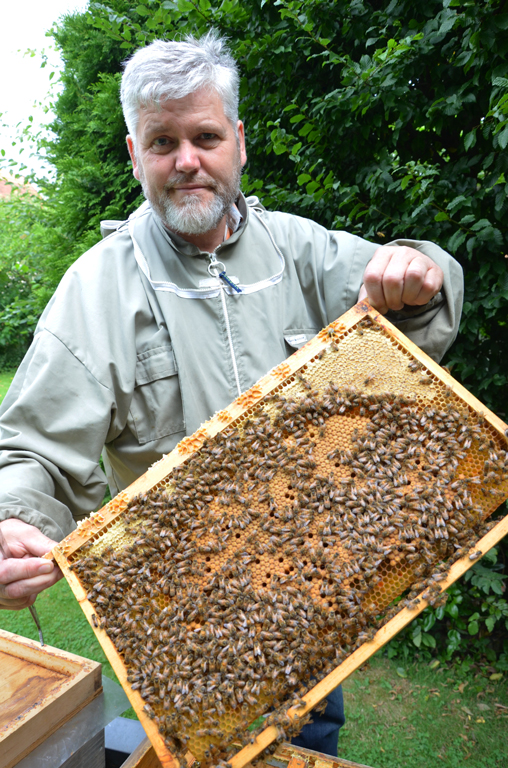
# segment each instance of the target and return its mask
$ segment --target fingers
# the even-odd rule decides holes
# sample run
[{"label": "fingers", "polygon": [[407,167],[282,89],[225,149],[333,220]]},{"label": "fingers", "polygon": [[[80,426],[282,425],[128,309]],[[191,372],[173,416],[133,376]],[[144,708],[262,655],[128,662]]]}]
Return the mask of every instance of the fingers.
[{"label": "fingers", "polygon": [[364,285],[367,296],[370,302],[379,312],[383,314],[390,308],[394,309],[398,307],[389,307],[385,294],[384,276],[391,258],[391,249],[385,248],[379,248],[367,266],[364,275]]},{"label": "fingers", "polygon": [[37,595],[54,584],[62,577],[62,573],[55,563],[37,558],[26,558],[20,559],[10,558],[0,562],[0,608],[12,610],[18,610],[33,604]]},{"label": "fingers", "polygon": [[428,257],[412,248],[403,246],[384,246],[377,249],[372,259],[367,266],[364,276],[364,284],[360,292],[359,299],[367,297],[372,305],[383,314],[390,309],[395,311],[400,310],[405,306],[423,306],[435,296],[442,287],[443,279],[442,270]]},{"label": "fingers", "polygon": [[0,609],[19,610],[33,604],[38,594],[52,585],[62,577],[61,571],[55,563],[41,557],[51,549],[56,543],[50,539],[35,527],[16,519],[10,519],[0,522],[0,532],[4,550],[0,559]]},{"label": "fingers", "polygon": [[13,558],[19,558],[29,556],[41,557],[52,549],[58,543],[45,535],[36,527],[14,518],[10,518],[0,522],[0,530],[9,549],[10,553]]},{"label": "fingers", "polygon": [[409,265],[405,275],[404,290],[402,296],[403,304],[410,306],[422,306],[427,303],[438,293],[442,286],[443,280],[443,274],[441,269],[428,258],[425,263],[421,258],[419,261],[415,259]]},{"label": "fingers", "polygon": [[4,598],[0,598],[0,610],[21,610],[27,608],[31,605],[33,605],[38,595],[34,594],[26,598],[12,599]]}]

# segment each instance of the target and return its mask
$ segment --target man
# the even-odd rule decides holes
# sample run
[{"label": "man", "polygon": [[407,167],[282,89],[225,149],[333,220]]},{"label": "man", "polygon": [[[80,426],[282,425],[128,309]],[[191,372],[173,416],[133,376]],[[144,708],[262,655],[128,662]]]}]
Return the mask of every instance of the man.
[{"label": "man", "polygon": [[[37,594],[60,578],[59,570],[39,558],[100,502],[106,485],[98,462],[102,450],[112,494],[127,486],[188,434],[355,303],[366,295],[380,312],[390,312],[400,328],[432,356],[439,360],[456,336],[460,312],[462,280],[460,266],[436,245],[404,242],[380,248],[343,232],[331,233],[313,222],[283,213],[265,211],[255,197],[246,201],[239,192],[241,170],[246,161],[244,126],[238,119],[238,72],[222,41],[212,34],[178,43],[156,42],[135,54],[126,67],[122,83],[122,102],[129,133],[127,140],[135,177],[140,180],[147,202],[125,222],[110,224],[111,235],[73,264],[41,318],[33,343],[1,408],[0,524],[13,556],[0,565],[0,607],[18,609],[32,604]],[[342,716],[339,693],[315,725],[305,746],[333,753]]]}]

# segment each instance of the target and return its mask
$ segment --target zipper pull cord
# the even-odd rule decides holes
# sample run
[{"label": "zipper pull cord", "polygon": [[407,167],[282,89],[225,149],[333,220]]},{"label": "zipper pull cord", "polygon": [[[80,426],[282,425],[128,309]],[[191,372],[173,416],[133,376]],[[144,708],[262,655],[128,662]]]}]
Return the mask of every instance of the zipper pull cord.
[{"label": "zipper pull cord", "polygon": [[[242,289],[238,286],[227,276],[226,272],[226,268],[224,263],[216,260],[217,261],[211,261],[208,266],[208,270],[209,274],[213,276],[221,279],[228,285],[234,289],[237,293],[241,293]],[[222,267],[221,271],[218,270]]]},{"label": "zipper pull cord", "polygon": [[242,289],[233,282],[227,275],[225,271],[221,271],[218,276],[230,286],[238,293],[242,293]]}]

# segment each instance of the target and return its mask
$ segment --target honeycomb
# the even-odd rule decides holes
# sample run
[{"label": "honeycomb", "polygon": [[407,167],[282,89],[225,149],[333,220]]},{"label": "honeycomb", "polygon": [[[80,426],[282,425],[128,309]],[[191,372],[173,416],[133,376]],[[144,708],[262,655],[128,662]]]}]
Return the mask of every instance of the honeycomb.
[{"label": "honeycomb", "polygon": [[[269,725],[277,725],[278,743],[297,733],[310,715],[289,719],[287,711],[304,706],[303,696],[404,607],[416,608],[422,598],[433,603],[444,600],[440,585],[453,563],[467,555],[490,525],[485,520],[508,495],[508,452],[500,422],[370,308],[364,303],[321,332],[319,336],[176,448],[170,457],[174,464],[166,473],[167,458],[161,462],[158,480],[126,491],[54,550],[72,586],[86,592],[80,599],[108,655],[124,670],[125,686],[139,715],[153,724],[160,737],[157,754],[198,760],[203,766],[225,764]],[[247,728],[263,714],[262,726]]]}]

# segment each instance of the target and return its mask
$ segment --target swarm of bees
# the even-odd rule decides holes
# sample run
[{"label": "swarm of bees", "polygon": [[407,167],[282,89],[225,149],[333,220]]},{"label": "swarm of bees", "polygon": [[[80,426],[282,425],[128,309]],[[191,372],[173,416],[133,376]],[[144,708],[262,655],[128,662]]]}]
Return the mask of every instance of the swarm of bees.
[{"label": "swarm of bees", "polygon": [[[444,600],[439,584],[453,562],[467,553],[489,526],[484,519],[507,496],[508,456],[503,443],[478,414],[447,392],[439,403],[382,391],[366,391],[377,373],[368,371],[359,386],[342,386],[332,381],[318,388],[302,374],[294,382],[299,391],[280,388],[245,417],[208,440],[159,486],[133,500],[122,517],[126,541],[119,547],[90,541],[73,558],[72,568],[83,584],[97,615],[94,621],[108,633],[126,667],[131,688],[138,690],[172,753],[181,759],[188,749],[203,765],[223,765],[242,746],[254,740],[258,731],[246,727],[262,713],[268,714],[260,730],[271,723],[279,727],[280,741],[290,739],[307,720],[289,720],[287,710],[300,704],[303,695],[404,606],[415,607],[422,592],[431,603]],[[409,370],[426,387],[434,381],[419,363],[409,362]]]}]

